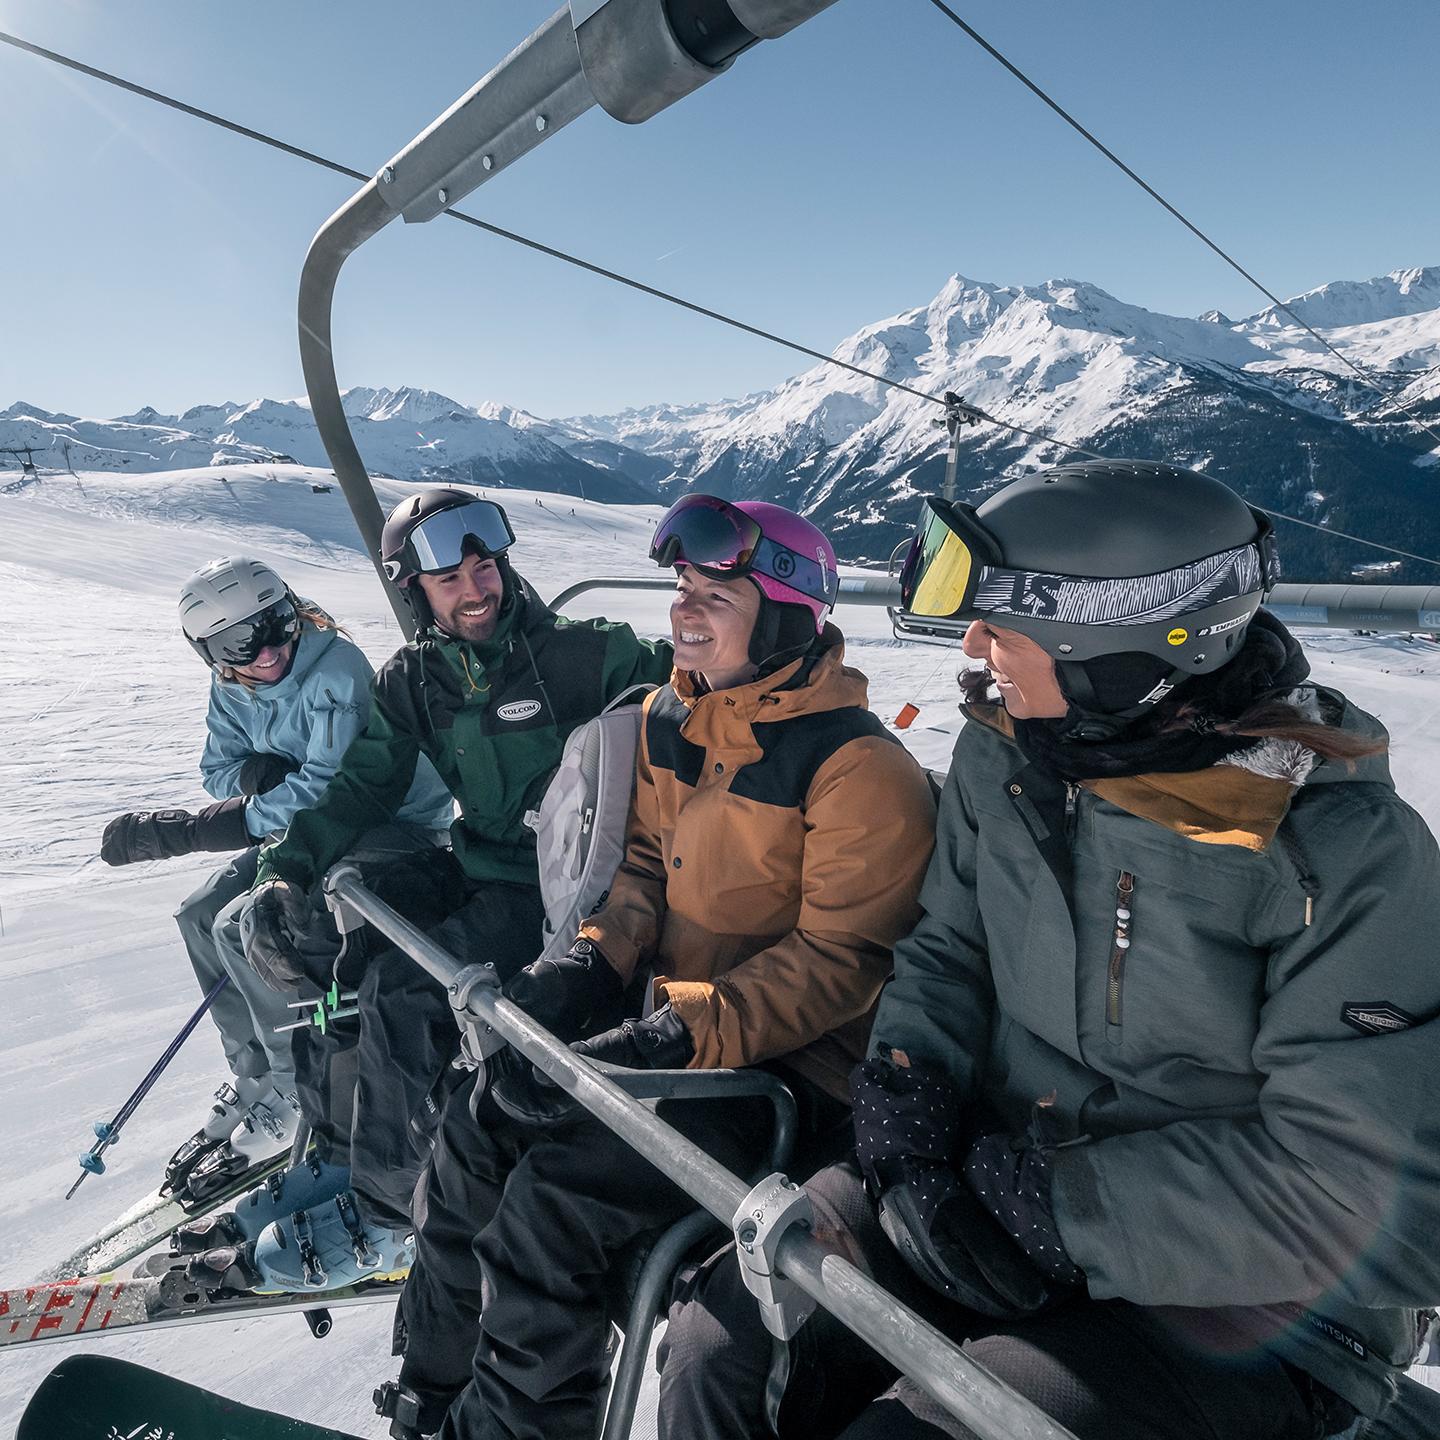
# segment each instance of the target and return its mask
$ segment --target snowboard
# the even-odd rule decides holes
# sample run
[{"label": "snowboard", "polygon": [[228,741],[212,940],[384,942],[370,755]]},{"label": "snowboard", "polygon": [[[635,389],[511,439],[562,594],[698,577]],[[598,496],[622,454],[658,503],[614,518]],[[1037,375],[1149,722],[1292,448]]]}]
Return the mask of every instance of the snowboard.
[{"label": "snowboard", "polygon": [[130,1362],[102,1356],[84,1355],[66,1358],[49,1373],[26,1407],[16,1432],[16,1440],[359,1440],[351,1434],[255,1408]]}]

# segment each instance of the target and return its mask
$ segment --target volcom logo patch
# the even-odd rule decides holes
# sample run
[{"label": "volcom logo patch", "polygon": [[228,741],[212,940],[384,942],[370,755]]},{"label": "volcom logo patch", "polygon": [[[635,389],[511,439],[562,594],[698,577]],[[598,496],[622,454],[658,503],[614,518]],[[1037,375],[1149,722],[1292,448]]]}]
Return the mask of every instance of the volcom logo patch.
[{"label": "volcom logo patch", "polygon": [[496,711],[498,718],[510,722],[517,722],[528,718],[536,714],[543,708],[540,700],[526,700],[511,703],[498,707]]},{"label": "volcom logo patch", "polygon": [[1378,1035],[1406,1030],[1417,1023],[1415,1017],[1389,1002],[1351,1002],[1342,1007],[1341,1020],[1362,1034]]}]

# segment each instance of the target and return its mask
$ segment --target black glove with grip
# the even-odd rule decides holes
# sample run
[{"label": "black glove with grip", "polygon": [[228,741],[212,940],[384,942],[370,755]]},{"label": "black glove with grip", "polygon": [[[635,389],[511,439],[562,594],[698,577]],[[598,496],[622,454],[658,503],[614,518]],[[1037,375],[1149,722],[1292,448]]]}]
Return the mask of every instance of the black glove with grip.
[{"label": "black glove with grip", "polygon": [[116,866],[184,855],[199,851],[238,851],[255,844],[246,827],[244,810],[245,798],[240,796],[208,806],[197,814],[181,809],[121,814],[109,822],[103,832],[100,856],[105,863]]},{"label": "black glove with grip", "polygon": [[503,987],[503,994],[537,1022],[566,1042],[583,1035],[590,1026],[605,1021],[607,1011],[620,1004],[624,988],[622,978],[595,944],[582,936],[558,960],[540,959],[518,971]]},{"label": "black glove with grip", "polygon": [[312,912],[308,896],[297,886],[281,878],[264,882],[253,891],[240,916],[241,940],[247,960],[263,981],[279,993],[291,993],[309,978],[299,943],[310,927]]},{"label": "black glove with grip", "polygon": [[686,1067],[695,1054],[693,1039],[683,1020],[668,1003],[649,1017],[625,1020],[619,1026],[571,1046],[575,1053],[606,1063],[636,1069],[677,1069]]},{"label": "black glove with grip", "polygon": [[260,752],[251,755],[241,766],[238,777],[238,783],[242,796],[253,796],[263,794],[276,787],[302,767],[288,756],[266,752]]},{"label": "black glove with grip", "polygon": [[480,1121],[477,1109],[481,1096],[488,1093],[491,1102],[504,1114],[518,1123],[532,1128],[550,1128],[577,1113],[580,1108],[570,1095],[555,1084],[518,1051],[508,1045],[483,1061],[485,1073],[477,1079],[471,1102],[472,1114]]}]

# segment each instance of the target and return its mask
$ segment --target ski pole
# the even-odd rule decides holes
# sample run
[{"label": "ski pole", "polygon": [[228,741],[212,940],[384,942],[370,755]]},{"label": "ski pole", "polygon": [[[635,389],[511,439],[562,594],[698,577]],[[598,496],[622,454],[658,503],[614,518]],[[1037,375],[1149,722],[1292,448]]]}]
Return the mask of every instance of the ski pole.
[{"label": "ski pole", "polygon": [[95,1122],[93,1129],[98,1139],[89,1151],[80,1153],[81,1174],[67,1192],[65,1198],[72,1198],[88,1174],[104,1174],[106,1167],[102,1157],[106,1149],[117,1142],[120,1131],[178,1052],[229,980],[228,974],[221,977],[206,994],[197,1008],[146,1075],[109,1122]]}]

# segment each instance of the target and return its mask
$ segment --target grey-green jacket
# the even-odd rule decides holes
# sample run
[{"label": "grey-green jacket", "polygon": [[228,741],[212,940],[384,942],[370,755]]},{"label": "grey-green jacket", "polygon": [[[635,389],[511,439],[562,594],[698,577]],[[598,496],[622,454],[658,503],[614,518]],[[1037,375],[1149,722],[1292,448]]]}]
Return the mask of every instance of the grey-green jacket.
[{"label": "grey-green jacket", "polygon": [[[1062,1236],[1095,1298],[1121,1297],[1231,1350],[1263,1346],[1307,1370],[1366,1414],[1382,1408],[1416,1349],[1416,1308],[1440,1301],[1440,1125],[1433,1087],[1440,1070],[1440,855],[1425,822],[1396,796],[1383,757],[1359,761],[1353,770],[1288,742],[1268,741],[1205,771],[1097,781],[1069,787],[1056,834],[1030,796],[1045,784],[1013,744],[1004,712],[983,711],[961,731],[943,798],[919,927],[895,949],[895,978],[883,996],[871,1040],[944,1067],[960,1087],[1022,1132],[1036,1103],[1046,1100],[1064,1141],[1054,1155],[1055,1211]],[[1345,728],[1383,735],[1378,723],[1331,691],[1317,692]]]}]

